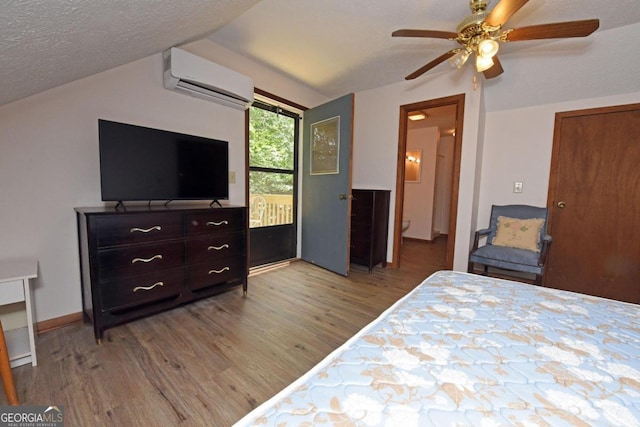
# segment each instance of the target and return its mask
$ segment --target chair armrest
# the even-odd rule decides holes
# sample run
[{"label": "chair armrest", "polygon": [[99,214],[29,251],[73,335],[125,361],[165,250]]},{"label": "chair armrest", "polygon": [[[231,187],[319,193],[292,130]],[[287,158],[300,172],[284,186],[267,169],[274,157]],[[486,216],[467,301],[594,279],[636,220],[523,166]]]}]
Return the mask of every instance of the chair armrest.
[{"label": "chair armrest", "polygon": [[542,238],[542,245],[538,262],[538,266],[543,267],[545,264],[547,256],[548,248],[552,241],[552,236],[548,235],[545,234]]},{"label": "chair armrest", "polygon": [[492,229],[480,229],[475,232],[474,243],[471,252],[474,252],[478,247],[480,237],[490,234],[491,230]]}]

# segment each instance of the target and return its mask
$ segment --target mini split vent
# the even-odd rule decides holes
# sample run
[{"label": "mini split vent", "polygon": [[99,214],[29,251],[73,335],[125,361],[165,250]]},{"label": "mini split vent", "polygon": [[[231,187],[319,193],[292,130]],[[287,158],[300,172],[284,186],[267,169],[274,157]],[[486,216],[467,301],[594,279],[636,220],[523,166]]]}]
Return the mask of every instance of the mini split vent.
[{"label": "mini split vent", "polygon": [[253,101],[254,88],[252,80],[248,77],[210,61],[186,51],[176,48],[172,48],[164,52],[164,86],[168,89],[211,101],[242,110],[247,109]]}]

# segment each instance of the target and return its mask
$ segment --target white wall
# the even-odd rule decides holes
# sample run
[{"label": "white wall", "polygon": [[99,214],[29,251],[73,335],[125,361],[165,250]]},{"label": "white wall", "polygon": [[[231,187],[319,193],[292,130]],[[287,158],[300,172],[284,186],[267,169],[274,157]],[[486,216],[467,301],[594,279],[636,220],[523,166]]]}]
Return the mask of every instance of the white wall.
[{"label": "white wall", "polygon": [[[99,168],[97,120],[101,118],[210,137],[230,141],[230,170],[244,171],[244,112],[164,90],[162,86],[162,64],[160,54],[101,74],[65,85],[5,106],[0,109],[0,141],[2,154],[0,179],[3,183],[0,197],[4,205],[0,217],[0,234],[4,243],[0,248],[0,258],[27,256],[39,259],[39,277],[34,282],[36,317],[39,321],[81,311],[77,241],[74,207],[100,205]],[[244,204],[244,173],[238,173],[236,184],[230,184],[230,203]]]},{"label": "white wall", "polygon": [[436,167],[436,197],[434,219],[434,229],[439,235],[443,234],[446,235],[449,231],[449,225],[450,207],[452,192],[453,165],[454,149],[454,137],[450,136],[441,136],[438,146],[438,156],[441,164]]},{"label": "white wall", "polygon": [[[102,118],[230,141],[230,170],[236,171],[236,183],[230,185],[230,204],[244,204],[244,170],[245,135],[244,112],[163,89],[161,54],[152,56],[0,107],[0,198],[2,205],[0,212],[0,259],[31,257],[39,259],[39,276],[34,282],[36,321],[42,321],[81,311],[81,301],[76,224],[73,207],[100,205],[99,168],[97,120]],[[258,78],[262,88],[300,102],[318,103],[324,98],[306,88],[276,76],[255,63],[250,74]],[[204,41],[196,44],[200,53],[211,58],[225,53],[212,42]]]},{"label": "white wall", "polygon": [[[471,220],[476,214],[474,205],[475,177],[477,165],[477,150],[482,87],[481,80],[477,90],[473,89],[472,77],[473,71],[468,67],[458,72],[449,70],[424,76],[419,81],[403,82],[379,88],[356,93],[354,118],[353,179],[353,188],[378,188],[391,190],[390,225],[395,222],[396,175],[398,150],[399,120],[399,112],[402,105],[465,93],[464,120],[458,207],[455,244],[456,249],[453,262],[455,269],[466,270],[472,233]],[[389,241],[386,260],[393,260],[393,226],[389,230]]]},{"label": "white wall", "polygon": [[[237,183],[231,186],[231,203],[244,203],[244,116],[242,112],[165,90],[162,86],[160,54],[17,101],[0,107],[0,240],[0,258],[35,257],[40,261],[39,278],[35,280],[36,321],[41,321],[81,311],[76,225],[73,206],[100,205],[97,133],[97,118],[104,118],[223,139],[230,140],[230,167],[237,172]],[[554,114],[561,111],[640,102],[640,81],[638,77],[638,58],[627,53],[636,50],[635,41],[640,25],[595,34],[586,58],[556,58],[551,68],[543,56],[501,57],[506,72],[503,76],[486,83],[480,77],[478,90],[473,90],[471,66],[459,71],[445,69],[411,81],[356,93],[355,104],[353,163],[353,187],[391,189],[390,224],[394,223],[397,149],[399,130],[399,109],[401,105],[465,93],[465,107],[454,262],[454,269],[465,269],[471,236],[478,225],[486,225],[490,203],[518,202],[545,205]],[[186,45],[186,49],[251,76],[259,88],[310,107],[328,100],[320,94],[278,75],[270,69],[249,61],[207,40]],[[614,56],[610,51],[626,53],[628,66],[611,67],[606,61],[594,60]],[[570,83],[574,91],[558,102],[553,96],[560,81]],[[514,180],[524,181],[524,192],[519,196],[510,192]],[[393,259],[393,230],[390,226],[387,260]],[[602,96],[602,91],[621,95]]]},{"label": "white wall", "polygon": [[[546,207],[549,183],[551,152],[553,142],[555,114],[561,112],[627,104],[640,103],[640,92],[581,100],[487,113],[485,127],[479,208],[477,227],[484,228],[488,225],[491,204],[528,204]],[[513,193],[513,181],[523,181],[523,193]]]}]

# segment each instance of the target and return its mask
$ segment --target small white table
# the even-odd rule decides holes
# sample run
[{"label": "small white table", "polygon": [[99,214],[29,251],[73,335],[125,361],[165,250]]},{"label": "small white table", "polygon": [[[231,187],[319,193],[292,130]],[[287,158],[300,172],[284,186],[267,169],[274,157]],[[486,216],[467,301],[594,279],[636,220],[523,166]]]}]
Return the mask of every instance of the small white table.
[{"label": "small white table", "polygon": [[29,280],[37,277],[38,262],[32,259],[0,260],[0,306],[24,301],[27,320],[27,326],[11,330],[4,331],[10,360],[12,367],[20,366],[29,363],[37,367],[32,301]]}]

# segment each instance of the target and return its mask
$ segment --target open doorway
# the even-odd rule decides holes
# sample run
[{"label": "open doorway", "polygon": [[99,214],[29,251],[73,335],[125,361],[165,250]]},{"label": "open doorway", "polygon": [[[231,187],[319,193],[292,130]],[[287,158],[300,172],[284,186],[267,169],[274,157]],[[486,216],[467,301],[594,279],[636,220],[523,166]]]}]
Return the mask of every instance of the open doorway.
[{"label": "open doorway", "polygon": [[[415,190],[409,187],[405,192],[405,185],[414,185],[419,192],[420,185],[430,188],[429,193],[426,197],[430,197],[429,210],[416,219],[414,231],[421,230],[426,240],[432,240],[440,234],[447,234],[446,268],[452,268],[455,245],[455,238],[462,135],[464,111],[464,94],[400,106],[400,112],[396,196],[393,248],[393,266],[400,267],[400,251],[402,243],[403,219],[405,204],[405,193]],[[435,133],[438,139],[442,136],[451,137],[451,170],[447,173],[451,182],[441,182],[436,186],[438,165],[441,172],[446,165],[438,164],[438,144],[424,147],[411,143],[412,133],[423,134]],[[417,174],[408,158],[409,153],[414,160],[417,153],[421,155],[420,161],[428,161],[431,165],[425,174],[425,165],[421,165],[422,174]],[[419,114],[424,115],[427,121],[431,112],[432,116],[431,122],[426,121],[424,126],[410,124],[410,117]],[[408,210],[417,208],[414,206],[407,206]],[[421,130],[434,127],[438,129]],[[417,128],[416,133],[411,130]],[[409,183],[404,182],[409,178]]]},{"label": "open doorway", "polygon": [[250,260],[250,267],[254,268],[295,258],[297,249],[297,226],[298,146],[300,117],[298,113],[261,100],[256,100],[248,110],[248,168]]}]

